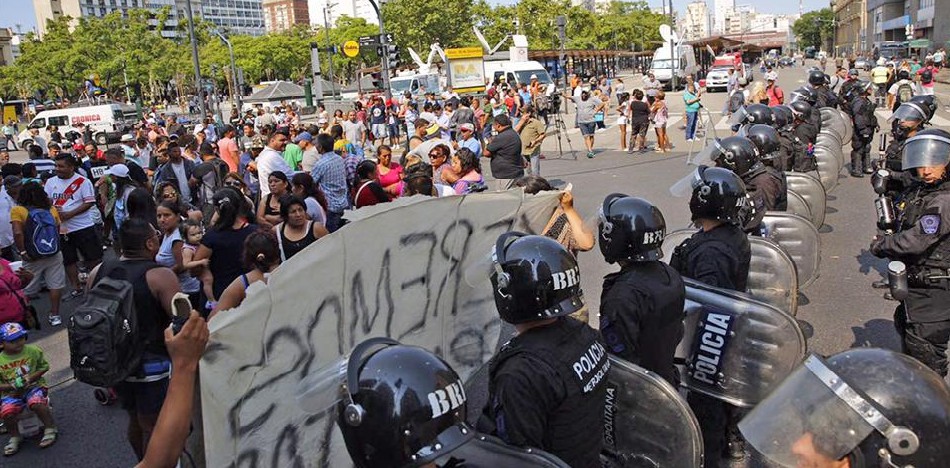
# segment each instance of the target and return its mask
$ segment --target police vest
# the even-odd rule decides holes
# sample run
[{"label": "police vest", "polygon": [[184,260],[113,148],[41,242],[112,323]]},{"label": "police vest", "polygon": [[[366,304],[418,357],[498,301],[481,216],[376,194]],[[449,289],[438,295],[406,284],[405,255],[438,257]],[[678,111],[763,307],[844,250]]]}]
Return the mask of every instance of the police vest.
[{"label": "police vest", "polygon": [[603,414],[606,397],[606,383],[610,365],[604,345],[600,342],[597,332],[582,322],[566,317],[558,319],[561,323],[529,329],[504,345],[496,357],[492,359],[489,369],[491,395],[495,394],[494,384],[498,372],[512,357],[521,356],[539,364],[532,369],[547,376],[562,383],[568,394],[553,408],[547,408],[547,418],[542,449],[557,456],[572,466],[599,466],[599,455],[603,442]]},{"label": "police vest", "polygon": [[885,151],[885,161],[886,169],[890,171],[894,171],[898,172],[902,171],[902,155],[903,149],[906,139],[899,139],[895,138],[890,141]]},{"label": "police vest", "polygon": [[[950,181],[946,181],[935,187],[923,187],[919,185],[911,189],[902,203],[902,207],[900,231],[915,229],[923,216],[935,216],[928,212],[928,208],[935,205],[938,198],[950,197]],[[925,255],[916,256],[900,259],[907,264],[911,273],[920,267],[938,269],[950,269],[950,238],[945,237],[931,247]],[[943,213],[936,224],[939,229],[940,223],[950,222],[950,219],[945,219],[949,213]]]},{"label": "police vest", "polygon": [[887,82],[888,78],[888,71],[886,67],[876,67],[871,71],[872,81],[875,84],[883,84]]},{"label": "police vest", "polygon": [[[734,272],[720,272],[725,276],[729,276],[737,291],[746,292],[751,259],[751,247],[744,234],[740,237],[736,235],[737,226],[723,225],[708,233],[698,232],[675,248],[669,264],[683,276],[689,278],[695,278],[694,270],[696,266],[690,259],[693,254],[719,245],[721,250],[726,252],[737,261],[738,269]],[[724,237],[735,239],[745,239],[742,245],[732,245],[736,242],[728,242]]]}]

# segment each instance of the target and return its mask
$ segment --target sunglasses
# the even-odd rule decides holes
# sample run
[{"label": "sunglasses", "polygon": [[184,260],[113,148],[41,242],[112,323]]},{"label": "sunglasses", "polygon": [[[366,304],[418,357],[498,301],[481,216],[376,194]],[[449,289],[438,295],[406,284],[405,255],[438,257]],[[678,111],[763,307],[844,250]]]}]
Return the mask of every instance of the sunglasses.
[{"label": "sunglasses", "polygon": [[227,187],[231,187],[238,188],[242,187],[242,184],[239,182],[233,181],[229,181],[231,182],[226,182],[223,184]]}]

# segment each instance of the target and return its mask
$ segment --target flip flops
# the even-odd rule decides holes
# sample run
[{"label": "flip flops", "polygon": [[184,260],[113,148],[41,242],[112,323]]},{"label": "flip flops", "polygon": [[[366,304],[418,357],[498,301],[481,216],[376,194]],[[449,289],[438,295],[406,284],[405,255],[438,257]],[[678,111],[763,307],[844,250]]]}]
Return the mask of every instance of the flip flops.
[{"label": "flip flops", "polygon": [[10,437],[8,442],[4,448],[4,456],[11,456],[15,454],[19,451],[21,443],[23,442],[23,437],[16,436],[18,437]]},{"label": "flip flops", "polygon": [[42,449],[48,448],[55,443],[58,437],[58,428],[45,428],[43,434],[43,436],[38,446]]}]

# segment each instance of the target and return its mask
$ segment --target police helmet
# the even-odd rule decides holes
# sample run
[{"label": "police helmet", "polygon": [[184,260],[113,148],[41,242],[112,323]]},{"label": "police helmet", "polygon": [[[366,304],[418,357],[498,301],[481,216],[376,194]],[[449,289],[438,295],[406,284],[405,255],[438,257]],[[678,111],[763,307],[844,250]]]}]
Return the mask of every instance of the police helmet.
[{"label": "police helmet", "polygon": [[931,128],[919,132],[907,140],[903,149],[902,164],[903,170],[922,167],[946,166],[950,160],[950,133],[944,130]]},{"label": "police helmet", "polygon": [[917,127],[922,124],[928,123],[933,116],[935,111],[935,105],[932,107],[927,105],[926,101],[920,100],[916,101],[912,99],[907,102],[901,103],[888,119],[892,124],[907,123],[915,123]]},{"label": "police helmet", "polygon": [[804,121],[810,121],[813,110],[813,105],[803,100],[797,100],[791,103],[789,107],[794,118]]},{"label": "police helmet", "polygon": [[743,436],[756,450],[781,466],[809,466],[847,459],[850,466],[891,466],[910,467],[943,466],[950,454],[950,391],[939,375],[914,359],[894,351],[857,347],[825,359],[813,354],[763,401],[758,404],[738,425]]},{"label": "police helmet", "polygon": [[348,451],[355,465],[361,468],[421,466],[449,453],[470,440],[476,434],[466,421],[466,396],[461,378],[447,363],[433,353],[419,347],[403,345],[389,338],[372,338],[357,345],[347,359],[345,395],[339,404],[340,409],[337,423],[341,431]]},{"label": "police helmet", "polygon": [[787,126],[792,122],[793,118],[792,112],[788,106],[784,105],[772,107],[773,119],[773,126],[777,129],[781,129]]},{"label": "police helmet", "polygon": [[760,156],[764,158],[768,157],[780,149],[780,141],[778,133],[774,128],[766,125],[757,124],[751,126],[747,131],[745,137],[754,144]]},{"label": "police helmet", "polygon": [[859,95],[863,95],[867,93],[873,89],[873,84],[869,81],[861,80],[857,80],[854,85],[852,89],[859,91]]},{"label": "police helmet", "polygon": [[771,109],[767,106],[763,104],[750,104],[744,106],[732,114],[728,123],[733,126],[737,125],[754,124],[758,123],[771,125],[773,122],[773,115]]},{"label": "police helmet", "polygon": [[601,208],[598,227],[600,249],[606,261],[611,264],[622,260],[631,261],[647,261],[658,260],[663,257],[662,244],[666,234],[666,224],[663,216],[658,208],[645,199],[614,193],[606,197]]},{"label": "police helmet", "polygon": [[814,106],[817,102],[818,97],[816,92],[812,89],[806,86],[807,87],[802,87],[795,90],[791,93],[791,102],[802,100]]},{"label": "police helmet", "polygon": [[932,95],[918,95],[912,97],[909,102],[919,105],[924,112],[925,118],[925,123],[929,123],[930,119],[932,119],[938,107],[936,97]]},{"label": "police helmet", "polygon": [[511,324],[516,324],[568,315],[577,311],[583,307],[583,295],[580,285],[579,267],[574,256],[555,240],[542,236],[511,232],[503,234],[497,239],[494,251],[494,269],[490,277],[493,288],[496,307],[502,320]]},{"label": "police helmet", "polygon": [[[741,177],[745,176],[759,165],[759,153],[754,143],[745,137],[734,136],[711,142],[713,143],[708,146],[714,150],[710,157],[717,167],[722,167],[731,170]],[[752,127],[764,126],[760,124]]]},{"label": "police helmet", "polygon": [[807,80],[809,84],[816,87],[821,86],[826,84],[826,75],[821,70],[813,69],[809,71]]},{"label": "police helmet", "polygon": [[900,80],[909,80],[910,76],[908,70],[901,69],[897,74],[897,79]]},{"label": "police helmet", "polygon": [[717,220],[733,224],[740,224],[742,221],[740,213],[745,211],[749,203],[745,185],[739,176],[731,170],[723,168],[700,166],[695,173],[692,185],[693,189],[689,205],[693,221],[702,218]]}]

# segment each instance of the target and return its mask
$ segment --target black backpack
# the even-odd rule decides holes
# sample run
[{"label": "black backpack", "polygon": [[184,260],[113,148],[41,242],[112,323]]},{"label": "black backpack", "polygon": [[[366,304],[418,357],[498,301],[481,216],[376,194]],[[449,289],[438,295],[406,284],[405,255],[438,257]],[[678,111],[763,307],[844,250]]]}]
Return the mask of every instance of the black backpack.
[{"label": "black backpack", "polygon": [[926,68],[921,74],[921,82],[925,84],[930,84],[933,80],[933,74],[931,69],[930,68]]},{"label": "black backpack", "polygon": [[102,276],[86,294],[83,304],[77,308],[67,323],[71,367],[77,380],[94,386],[112,387],[139,371],[146,341],[141,337],[134,302],[133,284],[128,280]]}]

